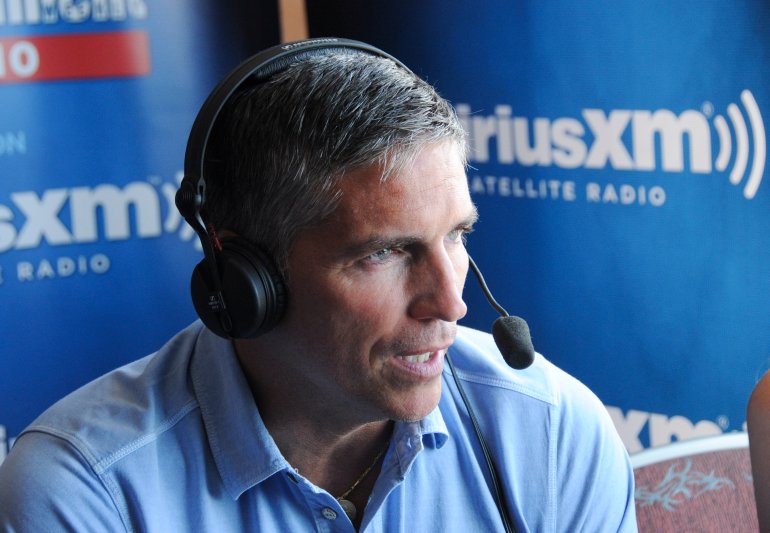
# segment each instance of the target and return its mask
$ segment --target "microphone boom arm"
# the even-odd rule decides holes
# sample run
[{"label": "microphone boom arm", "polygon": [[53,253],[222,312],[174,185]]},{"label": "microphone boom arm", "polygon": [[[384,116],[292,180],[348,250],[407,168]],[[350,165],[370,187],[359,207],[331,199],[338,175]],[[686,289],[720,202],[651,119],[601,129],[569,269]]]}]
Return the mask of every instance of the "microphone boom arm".
[{"label": "microphone boom arm", "polygon": [[477,279],[485,296],[490,304],[501,316],[505,317],[510,316],[506,310],[497,302],[491,293],[485,281],[483,276],[471,256],[468,254],[469,265]]}]

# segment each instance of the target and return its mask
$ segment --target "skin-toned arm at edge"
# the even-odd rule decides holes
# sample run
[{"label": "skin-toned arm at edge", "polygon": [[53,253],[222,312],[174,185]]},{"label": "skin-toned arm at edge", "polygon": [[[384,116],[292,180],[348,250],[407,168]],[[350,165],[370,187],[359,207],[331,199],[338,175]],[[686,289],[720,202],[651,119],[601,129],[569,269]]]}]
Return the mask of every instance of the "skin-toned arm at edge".
[{"label": "skin-toned arm at edge", "polygon": [[747,411],[747,425],[749,440],[752,472],[755,496],[760,529],[762,533],[770,532],[770,372],[768,372],[760,380],[755,387],[749,400]]}]

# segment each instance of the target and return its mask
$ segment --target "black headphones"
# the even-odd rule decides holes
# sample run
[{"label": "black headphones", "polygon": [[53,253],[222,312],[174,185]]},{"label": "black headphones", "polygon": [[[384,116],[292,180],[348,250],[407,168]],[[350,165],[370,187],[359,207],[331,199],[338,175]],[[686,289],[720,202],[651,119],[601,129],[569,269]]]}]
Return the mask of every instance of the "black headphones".
[{"label": "black headphones", "polygon": [[191,293],[195,309],[204,324],[215,333],[226,338],[252,338],[268,331],[279,322],[285,310],[287,297],[285,283],[273,261],[266,252],[241,237],[223,239],[220,243],[213,229],[203,220],[201,212],[206,200],[206,180],[217,176],[205,176],[207,144],[217,119],[231,96],[246,83],[261,83],[292,65],[311,57],[339,50],[351,50],[391,59],[407,70],[403,64],[388,54],[366,43],[340,38],[320,38],[281,44],[265,50],[244,61],[223,79],[208,96],[195,119],[187,143],[184,164],[184,177],[176,194],[175,203],[180,213],[197,234],[202,245],[204,257],[194,269],[191,281]]}]

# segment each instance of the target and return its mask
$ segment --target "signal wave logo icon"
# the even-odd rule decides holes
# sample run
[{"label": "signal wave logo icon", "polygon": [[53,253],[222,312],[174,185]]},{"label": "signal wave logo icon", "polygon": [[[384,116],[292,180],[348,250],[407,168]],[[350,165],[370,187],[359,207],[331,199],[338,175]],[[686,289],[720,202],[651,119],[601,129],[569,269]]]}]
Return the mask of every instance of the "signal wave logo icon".
[{"label": "signal wave logo icon", "polygon": [[[754,150],[751,167],[743,191],[744,197],[751,200],[756,194],[763,177],[766,158],[766,138],[763,120],[757,103],[752,93],[748,90],[743,90],[740,96],[745,112],[748,117],[753,141]],[[749,157],[749,131],[739,106],[732,102],[727,108],[727,115],[730,121],[735,137],[735,158],[733,166],[729,174],[730,183],[737,186],[745,178]],[[715,163],[716,170],[722,172],[726,170],[732,155],[733,147],[733,138],[726,119],[721,115],[717,115],[714,119],[714,125],[718,135],[720,147]]]}]

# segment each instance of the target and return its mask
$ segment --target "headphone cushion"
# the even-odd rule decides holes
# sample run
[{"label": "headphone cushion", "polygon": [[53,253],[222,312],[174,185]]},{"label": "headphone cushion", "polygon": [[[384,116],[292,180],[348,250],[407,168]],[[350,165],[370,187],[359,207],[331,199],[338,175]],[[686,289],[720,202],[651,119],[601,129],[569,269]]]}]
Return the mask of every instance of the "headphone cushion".
[{"label": "headphone cushion", "polygon": [[240,237],[222,239],[222,250],[217,253],[217,264],[220,273],[223,296],[232,325],[229,332],[222,326],[221,313],[212,310],[208,304],[211,284],[206,281],[210,279],[211,273],[206,260],[201,261],[194,269],[191,281],[191,290],[196,311],[205,325],[215,333],[223,337],[236,338],[253,338],[267,332],[278,323],[283,315],[285,307],[285,284],[273,262],[264,251]]}]

